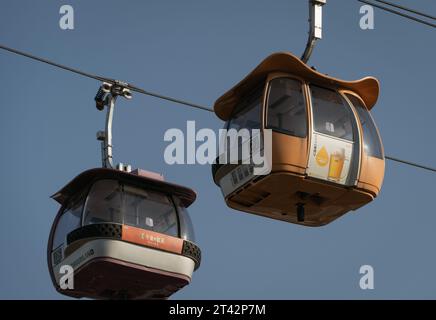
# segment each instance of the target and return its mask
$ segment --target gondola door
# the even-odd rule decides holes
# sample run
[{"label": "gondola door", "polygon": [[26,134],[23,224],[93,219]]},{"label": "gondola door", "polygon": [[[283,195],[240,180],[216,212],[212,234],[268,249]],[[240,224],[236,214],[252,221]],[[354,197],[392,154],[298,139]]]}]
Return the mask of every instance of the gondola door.
[{"label": "gondola door", "polygon": [[337,184],[349,186],[354,186],[357,182],[360,156],[359,139],[359,134],[356,119],[352,109],[344,98],[337,91],[312,85],[309,88],[312,113],[312,137],[309,152],[309,158],[307,172],[308,176]]}]

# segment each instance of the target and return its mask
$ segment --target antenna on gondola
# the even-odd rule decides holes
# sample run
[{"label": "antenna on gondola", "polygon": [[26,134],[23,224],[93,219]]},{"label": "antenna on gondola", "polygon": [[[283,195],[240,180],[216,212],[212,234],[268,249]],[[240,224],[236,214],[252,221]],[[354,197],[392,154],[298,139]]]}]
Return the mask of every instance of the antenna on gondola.
[{"label": "antenna on gondola", "polygon": [[326,5],[326,0],[309,0],[309,21],[310,27],[308,41],[304,52],[301,59],[304,63],[307,63],[311,55],[316,43],[316,41],[322,39],[322,6]]}]

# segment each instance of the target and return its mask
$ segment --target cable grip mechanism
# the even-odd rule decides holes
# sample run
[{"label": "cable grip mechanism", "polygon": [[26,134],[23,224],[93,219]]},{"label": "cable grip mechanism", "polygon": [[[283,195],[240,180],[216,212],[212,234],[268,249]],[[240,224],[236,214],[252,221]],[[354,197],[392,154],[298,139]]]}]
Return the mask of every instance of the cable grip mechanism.
[{"label": "cable grip mechanism", "polygon": [[[97,140],[101,141],[101,147],[102,167],[107,168],[114,168],[113,162],[112,141],[112,130],[113,114],[116,100],[119,95],[129,100],[133,97],[127,83],[116,80],[112,83],[108,82],[103,82],[101,86],[100,86],[94,99],[96,104],[96,108],[101,111],[107,106],[107,113],[106,117],[105,130],[97,132]],[[119,170],[130,172],[131,170],[131,166],[121,164],[116,167]]]}]

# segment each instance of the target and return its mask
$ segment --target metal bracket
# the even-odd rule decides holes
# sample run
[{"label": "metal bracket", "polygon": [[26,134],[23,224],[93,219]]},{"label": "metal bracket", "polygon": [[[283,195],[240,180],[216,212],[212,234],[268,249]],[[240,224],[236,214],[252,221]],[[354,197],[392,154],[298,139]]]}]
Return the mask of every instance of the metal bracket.
[{"label": "metal bracket", "polygon": [[[101,111],[107,106],[107,113],[106,118],[105,131],[97,131],[97,140],[101,141],[101,147],[102,167],[107,168],[114,168],[113,162],[112,145],[112,130],[113,114],[116,100],[119,95],[129,100],[132,98],[131,91],[127,88],[127,84],[116,80],[114,83],[103,82],[95,96],[96,108]],[[121,165],[120,168],[126,168],[126,172],[130,166]]]},{"label": "metal bracket", "polygon": [[322,39],[322,6],[325,5],[327,0],[309,0],[309,21],[310,27],[308,41],[304,52],[301,59],[304,63],[307,63],[311,55],[316,43],[316,41]]}]

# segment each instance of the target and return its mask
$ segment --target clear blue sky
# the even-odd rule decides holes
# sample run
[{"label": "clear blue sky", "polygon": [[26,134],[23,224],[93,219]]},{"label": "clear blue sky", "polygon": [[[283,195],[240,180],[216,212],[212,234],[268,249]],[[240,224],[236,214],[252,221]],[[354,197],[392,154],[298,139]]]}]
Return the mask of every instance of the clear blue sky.
[{"label": "clear blue sky", "polygon": [[[114,127],[115,160],[165,174],[168,180],[188,185],[198,192],[198,199],[190,209],[203,257],[202,266],[194,275],[192,284],[173,297],[182,299],[239,298],[255,299],[344,298],[436,298],[436,260],[434,246],[436,242],[435,174],[389,162],[381,195],[373,203],[322,228],[307,228],[237,212],[226,207],[219,190],[212,181],[209,165],[169,166],[163,162],[164,132],[169,128],[185,128],[187,120],[195,120],[198,126],[217,129],[223,125],[214,115],[135,94],[132,101],[119,103],[115,114]],[[30,52],[87,71],[132,82],[146,89],[208,105],[272,52],[287,50],[299,55],[305,47],[307,32],[307,0],[243,1],[220,0],[148,1],[44,1],[2,0],[0,14],[0,43]],[[94,134],[104,126],[104,114],[95,109],[93,99],[99,83],[0,51],[0,135],[1,157],[0,298],[63,299],[52,287],[46,265],[46,244],[50,226],[59,206],[48,197],[83,170],[100,165],[100,150]],[[324,73],[351,80],[368,75],[376,76],[381,81],[381,95],[373,114],[380,129],[387,154],[436,166],[434,81],[436,48],[435,29],[380,11],[375,11],[375,30],[364,31],[359,28],[359,2],[347,0],[329,0],[324,12],[324,38],[317,47],[310,62]],[[60,3],[74,5],[75,31],[63,31],[58,27]],[[371,264],[375,270],[375,291],[362,291],[359,287],[359,266]],[[402,4],[436,15],[436,1],[404,0]]]}]

